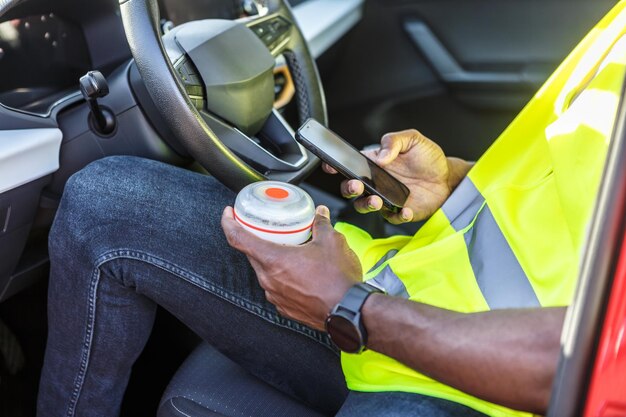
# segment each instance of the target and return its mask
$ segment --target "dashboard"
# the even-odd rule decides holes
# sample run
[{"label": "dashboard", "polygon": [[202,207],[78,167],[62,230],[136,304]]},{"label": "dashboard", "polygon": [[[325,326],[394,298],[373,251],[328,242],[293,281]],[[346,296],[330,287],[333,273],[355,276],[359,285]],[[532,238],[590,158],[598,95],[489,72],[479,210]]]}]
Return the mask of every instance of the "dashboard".
[{"label": "dashboard", "polygon": [[47,116],[55,102],[77,90],[79,77],[94,68],[109,72],[130,57],[118,10],[117,0],[91,0],[87,2],[80,0],[24,0],[0,19],[0,66],[2,73],[0,80],[0,102],[3,106],[31,114]]},{"label": "dashboard", "polygon": [[76,80],[88,70],[91,64],[86,43],[80,27],[58,16],[54,13],[50,12],[8,20],[0,24],[0,66],[4,75],[0,79],[0,102],[10,107],[36,113],[45,113],[50,104],[65,94],[66,90],[75,86]]},{"label": "dashboard", "polygon": [[[161,16],[171,21],[176,25],[190,21],[195,20],[211,18],[226,19],[234,19],[250,13],[250,8],[253,7],[254,0],[159,0],[161,12]],[[291,0],[289,4],[293,7],[310,0]],[[257,1],[262,4],[263,1]]]},{"label": "dashboard", "polygon": [[[29,0],[22,3],[0,21],[0,67],[3,75],[0,79],[0,104],[10,108],[37,115],[48,115],[57,101],[77,91],[77,82],[80,76],[93,69],[97,69],[107,75],[117,66],[130,58],[116,0],[90,0],[88,5],[82,0],[68,0],[51,2],[47,0]],[[361,4],[363,0],[291,0],[291,4],[310,43],[313,54],[318,56],[348,30],[360,18],[360,14],[346,15]],[[249,5],[256,3],[262,4],[264,0],[158,0],[162,19],[177,25],[193,20],[210,18],[233,19],[250,14]]]}]

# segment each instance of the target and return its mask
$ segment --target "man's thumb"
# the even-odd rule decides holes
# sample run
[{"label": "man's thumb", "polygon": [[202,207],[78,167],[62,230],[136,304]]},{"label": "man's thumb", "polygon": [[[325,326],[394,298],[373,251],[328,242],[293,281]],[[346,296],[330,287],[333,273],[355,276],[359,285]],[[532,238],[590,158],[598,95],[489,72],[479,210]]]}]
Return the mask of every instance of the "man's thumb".
[{"label": "man's thumb", "polygon": [[376,158],[376,162],[380,165],[385,165],[390,163],[395,160],[399,153],[402,147],[401,141],[395,136],[390,134],[388,134],[382,137],[381,146]]},{"label": "man's thumb", "polygon": [[325,206],[321,205],[316,208],[316,213],[312,229],[314,239],[319,235],[333,230],[330,219],[330,210]]}]

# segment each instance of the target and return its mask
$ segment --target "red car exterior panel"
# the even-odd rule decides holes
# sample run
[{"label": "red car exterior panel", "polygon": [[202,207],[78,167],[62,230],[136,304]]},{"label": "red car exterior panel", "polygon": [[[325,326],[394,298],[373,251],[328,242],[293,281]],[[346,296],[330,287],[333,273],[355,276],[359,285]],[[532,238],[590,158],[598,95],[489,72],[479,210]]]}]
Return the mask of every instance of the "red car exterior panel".
[{"label": "red car exterior panel", "polygon": [[[608,307],[595,362],[584,417],[626,417],[626,246],[623,242],[616,273],[609,299]],[[626,235],[622,241],[626,242]]]}]

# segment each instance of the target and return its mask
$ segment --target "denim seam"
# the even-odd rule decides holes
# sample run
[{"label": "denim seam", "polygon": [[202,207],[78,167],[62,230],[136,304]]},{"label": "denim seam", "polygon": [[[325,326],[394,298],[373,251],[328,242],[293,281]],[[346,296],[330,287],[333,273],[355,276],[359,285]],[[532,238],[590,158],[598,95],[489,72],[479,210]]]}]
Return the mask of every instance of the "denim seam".
[{"label": "denim seam", "polygon": [[93,337],[93,330],[95,323],[96,297],[97,293],[97,289],[100,279],[100,270],[97,266],[93,272],[89,290],[88,301],[87,327],[85,332],[80,367],[75,379],[74,386],[66,414],[69,417],[75,416],[76,408],[81,393],[89,362]]},{"label": "denim seam", "polygon": [[208,282],[202,279],[197,275],[177,265],[141,251],[124,249],[108,252],[98,258],[97,263],[98,269],[107,262],[117,259],[130,259],[145,262],[155,267],[159,268],[176,276],[235,305],[242,307],[247,311],[276,325],[293,330],[314,340],[321,343],[326,344],[326,341],[321,338],[317,337],[317,332],[310,331],[308,328],[295,321],[287,319],[281,316],[243,298],[237,296],[219,286]]},{"label": "denim seam", "polygon": [[129,259],[144,262],[170,273],[232,304],[243,308],[247,311],[271,323],[294,331],[320,343],[332,351],[337,352],[324,337],[319,337],[317,332],[312,332],[306,327],[292,320],[287,319],[267,310],[256,304],[237,296],[214,284],[210,284],[200,278],[196,275],[174,264],[140,251],[134,250],[117,250],[107,252],[100,256],[96,260],[89,291],[88,321],[84,339],[80,368],[75,380],[74,388],[66,416],[71,417],[75,416],[75,409],[78,402],[88,367],[95,322],[97,290],[100,279],[100,268],[108,262],[118,259]]}]

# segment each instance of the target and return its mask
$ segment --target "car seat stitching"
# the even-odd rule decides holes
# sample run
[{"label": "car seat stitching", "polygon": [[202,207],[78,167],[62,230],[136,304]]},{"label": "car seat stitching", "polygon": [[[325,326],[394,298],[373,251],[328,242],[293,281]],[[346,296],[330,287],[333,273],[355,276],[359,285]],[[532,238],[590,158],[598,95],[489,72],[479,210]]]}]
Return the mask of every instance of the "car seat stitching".
[{"label": "car seat stitching", "polygon": [[172,400],[170,400],[170,403],[175,410],[179,412],[186,417],[192,417],[192,416],[186,413],[176,406]]}]

